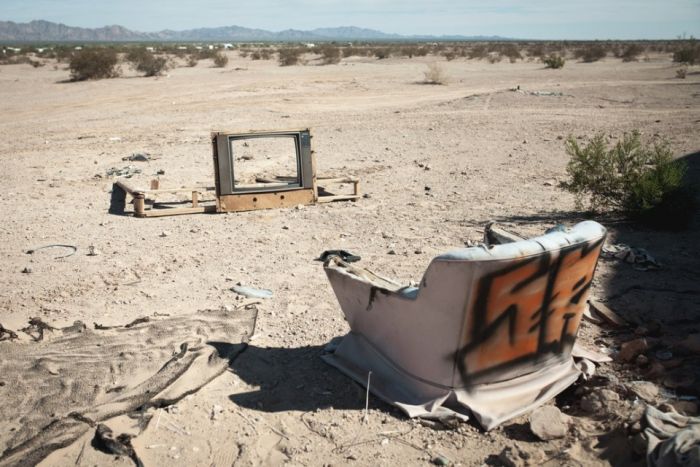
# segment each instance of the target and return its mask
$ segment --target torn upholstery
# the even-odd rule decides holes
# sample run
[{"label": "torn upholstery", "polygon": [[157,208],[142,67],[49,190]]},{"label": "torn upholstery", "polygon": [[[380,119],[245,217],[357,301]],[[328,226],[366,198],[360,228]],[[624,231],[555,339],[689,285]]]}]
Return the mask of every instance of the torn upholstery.
[{"label": "torn upholstery", "polygon": [[324,268],[351,329],[350,333],[329,347],[325,360],[362,384],[366,384],[368,373],[372,372],[370,390],[379,397],[399,407],[411,417],[475,416],[484,428],[490,429],[549,400],[575,381],[581,373],[571,355],[606,231],[600,224],[587,220],[566,231],[552,232],[540,237],[489,247],[481,246],[456,250],[433,258],[418,287],[403,287],[390,280],[349,264],[336,257],[327,260]]}]

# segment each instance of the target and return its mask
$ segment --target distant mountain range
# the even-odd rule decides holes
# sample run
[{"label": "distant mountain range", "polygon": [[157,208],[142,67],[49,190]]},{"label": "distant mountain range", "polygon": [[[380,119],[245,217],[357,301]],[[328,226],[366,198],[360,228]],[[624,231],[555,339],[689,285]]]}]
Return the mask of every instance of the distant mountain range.
[{"label": "distant mountain range", "polygon": [[107,26],[99,28],[86,28],[74,27],[42,20],[38,20],[27,23],[17,23],[10,21],[0,21],[0,41],[7,42],[77,42],[184,41],[192,42],[205,41],[251,42],[256,41],[330,41],[334,40],[353,41],[361,40],[380,41],[425,40],[470,40],[493,41],[510,39],[497,36],[441,36],[419,35],[408,36],[384,33],[376,30],[354,27],[319,28],[308,31],[290,29],[278,32],[234,26],[210,28],[200,28],[180,31],[164,30],[157,32],[143,32],[133,31],[118,25]]}]

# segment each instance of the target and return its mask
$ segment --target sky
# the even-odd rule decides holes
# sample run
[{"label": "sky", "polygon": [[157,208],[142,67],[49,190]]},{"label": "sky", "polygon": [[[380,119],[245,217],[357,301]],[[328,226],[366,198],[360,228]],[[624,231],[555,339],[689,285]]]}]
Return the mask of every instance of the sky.
[{"label": "sky", "polygon": [[0,0],[0,20],[22,22],[40,19],[76,26],[93,28],[116,24],[142,32],[153,32],[165,29],[177,30],[234,25],[275,31],[294,29],[308,30],[321,27],[355,26],[405,35],[493,35],[526,39],[674,39],[682,35],[700,37],[700,0],[423,0],[257,0],[250,2],[235,0]]}]

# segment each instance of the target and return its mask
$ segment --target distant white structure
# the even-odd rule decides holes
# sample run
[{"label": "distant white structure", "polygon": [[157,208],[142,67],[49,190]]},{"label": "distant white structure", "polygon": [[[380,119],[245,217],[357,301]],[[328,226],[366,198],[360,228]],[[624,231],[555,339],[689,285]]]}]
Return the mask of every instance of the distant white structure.
[{"label": "distant white structure", "polygon": [[210,50],[214,50],[214,45],[208,45],[208,49]]},{"label": "distant white structure", "polygon": [[315,44],[313,43],[307,43],[304,45],[308,48],[314,48],[315,46]]},{"label": "distant white structure", "polygon": [[180,50],[187,50],[187,47],[185,46],[178,46],[177,49]]},{"label": "distant white structure", "polygon": [[153,47],[148,46],[150,47],[146,47],[146,50],[150,52],[154,52],[155,50],[155,48]]},{"label": "distant white structure", "polygon": [[224,45],[223,43],[223,48],[226,49],[230,49],[234,47],[233,44],[229,43],[225,43]]},{"label": "distant white structure", "polygon": [[79,51],[83,49],[82,46],[77,46],[73,49]]}]

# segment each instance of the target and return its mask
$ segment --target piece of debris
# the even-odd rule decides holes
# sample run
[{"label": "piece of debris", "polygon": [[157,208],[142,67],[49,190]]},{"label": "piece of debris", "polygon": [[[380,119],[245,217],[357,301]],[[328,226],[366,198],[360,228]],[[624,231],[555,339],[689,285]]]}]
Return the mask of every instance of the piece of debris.
[{"label": "piece of debris", "polygon": [[110,326],[102,325],[98,323],[94,322],[93,324],[95,330],[107,330],[119,328],[131,328],[137,325],[150,322],[150,317],[142,317],[136,319],[125,325],[118,325]]},{"label": "piece of debris", "polygon": [[553,179],[548,179],[550,180],[546,180],[543,182],[543,186],[555,186],[558,184],[557,180]]},{"label": "piece of debris", "polygon": [[24,267],[21,272],[27,274],[29,274],[33,272],[33,270],[29,267]]},{"label": "piece of debris", "polygon": [[0,341],[16,339],[18,339],[18,335],[13,331],[6,328],[1,324],[0,325]]},{"label": "piece of debris", "polygon": [[618,326],[626,326],[627,322],[617,314],[611,310],[608,306],[596,300],[592,299],[589,302],[592,311],[606,322],[613,325]]},{"label": "piece of debris", "polygon": [[115,176],[127,178],[131,178],[134,175],[142,173],[142,170],[131,165],[121,168],[115,168],[113,167],[106,170],[106,176]]},{"label": "piece of debris", "polygon": [[35,317],[29,319],[29,326],[28,326],[19,330],[29,335],[35,341],[42,341],[44,337],[44,332],[47,331],[52,332],[57,329],[53,327],[44,322],[41,318]]},{"label": "piece of debris", "polygon": [[659,388],[654,384],[650,382],[646,381],[634,381],[626,384],[626,388],[635,395],[646,402],[653,403],[659,395]]},{"label": "piece of debris", "polygon": [[530,430],[541,440],[546,441],[565,437],[568,431],[568,425],[569,417],[563,414],[556,406],[548,405],[536,409],[530,414],[529,421]]},{"label": "piece of debris", "polygon": [[99,251],[92,245],[88,246],[88,251],[87,256],[95,256],[99,255]]},{"label": "piece of debris", "polygon": [[76,333],[80,333],[84,332],[87,328],[87,327],[84,322],[80,321],[81,320],[76,320],[72,325],[65,327],[61,328],[61,331],[65,334]]},{"label": "piece of debris", "polygon": [[345,262],[350,263],[360,261],[361,257],[359,256],[344,250],[326,250],[316,259],[317,261],[324,262],[333,256],[337,256],[341,258]]},{"label": "piece of debris", "polygon": [[159,236],[162,237],[168,237],[170,234],[170,232],[166,231],[162,231]]},{"label": "piece of debris", "polygon": [[651,467],[679,466],[695,466],[700,465],[700,418],[684,416],[674,412],[664,413],[652,406],[647,406],[641,421],[643,432],[638,436],[646,443],[647,465]]},{"label": "piece of debris", "polygon": [[618,360],[625,362],[630,362],[636,358],[640,354],[646,351],[649,347],[647,340],[644,338],[639,338],[623,343],[621,346],[620,352],[618,354]]},{"label": "piece of debris", "polygon": [[[338,345],[330,345],[322,358],[356,381],[363,381],[370,370],[375,384],[367,390],[402,410],[410,417],[441,418],[448,414],[463,420],[473,417],[488,431],[512,418],[539,407],[574,383],[583,372],[574,360],[573,349],[581,316],[586,306],[597,260],[606,235],[606,229],[595,221],[580,222],[565,232],[555,232],[532,239],[485,248],[481,246],[455,249],[432,259],[419,284],[407,285],[333,257],[324,262],[324,270],[351,330]],[[566,279],[571,285],[557,290],[557,301],[568,303],[566,310],[552,311],[549,324],[545,325],[538,315],[549,305],[547,293],[533,296],[531,288],[518,285],[533,280],[533,264],[537,264],[537,277],[551,276],[549,284]],[[440,320],[426,321],[425,310],[440,308]],[[552,321],[562,333],[542,339]],[[559,261],[563,250],[571,260],[564,268]],[[552,352],[556,358],[542,360],[540,352]],[[469,286],[454,287],[465,278],[469,278]],[[425,395],[425,384],[433,385],[429,397]],[[456,329],[460,329],[458,341],[452,338]],[[508,385],[492,384],[508,378]],[[531,326],[520,326],[516,323],[536,323]],[[590,374],[591,368],[586,364],[585,373]]]},{"label": "piece of debris", "polygon": [[136,466],[143,467],[143,463],[136,453],[131,441],[134,435],[122,433],[115,438],[112,430],[106,424],[98,424],[95,431],[95,435],[92,442],[93,447],[108,454],[112,454],[118,456],[126,456],[132,459]]},{"label": "piece of debris", "polygon": [[53,248],[57,247],[70,249],[72,250],[69,254],[54,257],[54,259],[60,259],[68,257],[74,255],[77,251],[77,247],[72,245],[62,244],[49,244],[51,245],[46,245],[32,249],[26,251],[26,254],[33,254],[38,251],[44,249],[49,248]]},{"label": "piece of debris", "polygon": [[609,244],[603,246],[602,255],[605,258],[611,258],[618,259],[630,264],[633,264],[635,269],[643,271],[660,269],[661,265],[643,248],[639,248],[631,247],[625,244],[619,243],[621,244]]},{"label": "piece of debris", "polygon": [[165,170],[161,169],[160,169],[156,171],[156,175],[163,175],[165,174]]},{"label": "piece of debris", "polygon": [[151,160],[150,154],[146,153],[134,153],[130,156],[127,156],[122,158],[123,161],[130,161],[147,162]]},{"label": "piece of debris", "polygon": [[249,298],[254,298],[265,299],[273,297],[273,292],[267,289],[259,289],[251,287],[239,285],[236,285],[231,288],[232,291],[242,296]]},{"label": "piece of debris", "polygon": [[451,464],[449,459],[444,456],[437,456],[432,459],[432,463],[435,465],[440,466],[448,466]]}]

